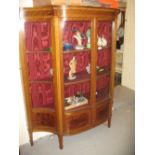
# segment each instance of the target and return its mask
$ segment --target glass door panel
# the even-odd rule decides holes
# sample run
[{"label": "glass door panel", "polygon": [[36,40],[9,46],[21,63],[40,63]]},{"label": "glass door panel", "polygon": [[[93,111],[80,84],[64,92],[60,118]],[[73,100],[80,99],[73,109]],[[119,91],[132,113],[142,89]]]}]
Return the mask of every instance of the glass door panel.
[{"label": "glass door panel", "polygon": [[26,60],[28,68],[28,75],[30,86],[29,86],[31,98],[32,106],[34,108],[42,108],[46,107],[49,108],[53,108],[54,106],[53,86],[52,82],[53,76],[52,62],[51,43],[51,22],[49,21],[29,21],[25,23],[25,27],[26,55]]},{"label": "glass door panel", "polygon": [[89,104],[90,96],[90,73],[91,53],[91,22],[89,21],[82,21],[72,20],[70,21],[62,21],[63,29],[62,28],[63,49],[63,56],[64,76],[64,92],[65,100],[64,98],[65,110],[70,109],[81,106],[87,105]]},{"label": "glass door panel", "polygon": [[108,98],[109,96],[110,76],[110,72],[111,66],[110,67],[111,61],[111,51],[112,37],[111,39],[112,33],[112,22],[108,21],[98,21],[97,24],[97,60],[96,73],[97,77],[96,86],[96,100],[97,102],[102,101]]}]

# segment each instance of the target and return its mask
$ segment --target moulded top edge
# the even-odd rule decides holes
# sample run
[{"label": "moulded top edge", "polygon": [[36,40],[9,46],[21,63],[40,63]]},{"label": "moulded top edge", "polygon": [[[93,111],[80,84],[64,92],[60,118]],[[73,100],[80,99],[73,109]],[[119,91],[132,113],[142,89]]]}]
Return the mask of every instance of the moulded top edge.
[{"label": "moulded top edge", "polygon": [[74,11],[79,12],[79,11],[83,11],[87,14],[88,12],[88,15],[91,11],[92,14],[101,14],[99,15],[106,13],[111,13],[118,14],[120,10],[119,9],[107,8],[103,7],[89,6],[77,6],[61,5],[48,5],[50,6],[34,7],[28,7],[20,8],[20,11],[22,11],[24,17],[29,16],[49,16],[56,15],[61,16],[61,13],[64,9],[66,12],[70,12],[74,13]]}]

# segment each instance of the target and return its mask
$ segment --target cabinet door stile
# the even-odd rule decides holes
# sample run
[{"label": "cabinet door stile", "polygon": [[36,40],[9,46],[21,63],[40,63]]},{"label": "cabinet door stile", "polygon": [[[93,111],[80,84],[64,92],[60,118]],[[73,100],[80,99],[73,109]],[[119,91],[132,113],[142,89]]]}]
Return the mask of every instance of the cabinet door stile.
[{"label": "cabinet door stile", "polygon": [[57,130],[59,138],[59,141],[61,141],[60,147],[62,147],[63,143],[62,145],[63,128],[64,117],[64,113],[63,98],[64,100],[63,93],[63,87],[62,89],[63,84],[63,80],[62,73],[63,75],[62,64],[62,51],[60,42],[61,36],[61,32],[60,34],[61,29],[60,25],[60,21],[58,17],[53,17],[54,34],[55,40],[54,38],[54,43],[53,56],[55,60],[54,61],[54,73],[55,77],[54,78],[55,88],[55,92],[56,104],[55,109],[56,107],[57,126]]},{"label": "cabinet door stile", "polygon": [[96,124],[95,123],[95,118],[96,110],[95,112],[96,96],[96,63],[97,53],[96,55],[97,48],[96,44],[97,40],[96,42],[97,37],[96,36],[97,32],[96,25],[96,18],[93,18],[92,23],[92,38],[91,43],[92,41],[91,45],[92,45],[91,51],[92,49],[91,54],[91,100],[90,100],[92,108],[92,125]]},{"label": "cabinet door stile", "polygon": [[111,125],[112,110],[113,102],[114,94],[114,90],[115,80],[114,82],[115,76],[115,63],[116,55],[115,57],[116,53],[116,40],[117,24],[117,16],[115,16],[115,20],[113,21],[112,28],[112,50],[111,65],[111,73],[110,88],[110,98],[109,111],[108,126],[109,128]]},{"label": "cabinet door stile", "polygon": [[110,96],[113,101],[114,93],[114,83],[115,69],[115,60],[116,46],[116,39],[117,25],[117,17],[116,15],[115,19],[112,24],[112,49],[111,64],[111,78],[110,82],[111,80],[110,85]]}]

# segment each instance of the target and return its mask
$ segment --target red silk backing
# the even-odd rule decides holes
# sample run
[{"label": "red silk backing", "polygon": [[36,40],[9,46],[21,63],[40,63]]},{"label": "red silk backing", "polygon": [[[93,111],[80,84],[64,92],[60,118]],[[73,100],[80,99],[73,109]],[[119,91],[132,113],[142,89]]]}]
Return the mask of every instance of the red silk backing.
[{"label": "red silk backing", "polygon": [[97,80],[97,90],[101,90],[107,87],[108,85],[109,87],[110,77],[108,76],[104,76],[104,77]]},{"label": "red silk backing", "polygon": [[36,53],[31,54],[33,53],[29,54],[31,53],[27,54],[27,61],[29,73],[29,80],[50,80],[51,78],[50,70],[52,67],[51,54],[47,53],[38,53],[40,54]]},{"label": "red silk backing", "polygon": [[77,46],[77,42],[75,38],[73,37],[77,30],[80,31],[83,36],[82,45],[86,46],[87,40],[86,34],[87,30],[91,28],[91,22],[89,21],[69,21],[62,23],[64,24],[63,33],[63,43],[70,43],[75,47],[76,44]]},{"label": "red silk backing", "polygon": [[88,82],[84,82],[86,83],[82,83],[73,85],[66,86],[64,87],[65,93],[64,91],[65,95],[65,99],[67,97],[76,95],[76,94],[78,91],[83,93],[84,96],[89,94],[90,96],[90,83]]},{"label": "red silk backing", "polygon": [[108,44],[107,46],[110,47],[111,46],[112,36],[112,22],[108,21],[98,21],[97,25],[98,35],[100,37],[105,36],[103,37],[107,40]]},{"label": "red silk backing", "polygon": [[105,49],[102,51],[98,52],[98,54],[97,57],[98,55],[97,61],[97,65],[101,67],[105,67],[110,66],[111,62],[111,49],[109,48],[110,49]]},{"label": "red silk backing", "polygon": [[30,86],[30,93],[31,97],[32,105],[34,108],[41,107],[46,107],[53,108],[54,104],[53,91],[53,86],[51,86],[51,83],[31,83]]},{"label": "red silk backing", "polygon": [[63,57],[64,67],[64,71],[65,75],[68,75],[70,69],[69,64],[69,63],[73,57],[74,56],[77,62],[76,73],[84,72],[86,71],[86,67],[90,62],[90,52],[82,52],[74,54],[72,53],[68,53],[66,52]]},{"label": "red silk backing", "polygon": [[47,49],[50,48],[51,44],[51,30],[50,21],[38,22],[34,22],[34,21],[32,22],[26,22],[25,24],[25,28],[26,44],[26,50],[29,51],[42,51]]}]

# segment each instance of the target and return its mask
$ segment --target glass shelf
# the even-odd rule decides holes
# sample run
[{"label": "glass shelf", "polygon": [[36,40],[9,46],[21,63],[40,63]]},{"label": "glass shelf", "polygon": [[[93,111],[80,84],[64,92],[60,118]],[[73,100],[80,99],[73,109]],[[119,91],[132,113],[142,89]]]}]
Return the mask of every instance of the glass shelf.
[{"label": "glass shelf", "polygon": [[65,54],[72,53],[77,54],[75,53],[86,52],[90,52],[91,50],[92,49],[84,48],[86,49],[78,50],[74,49],[70,50],[66,50],[62,52]]},{"label": "glass shelf", "polygon": [[88,72],[83,72],[81,73],[77,73],[76,75],[76,79],[74,80],[68,80],[66,75],[65,77],[64,80],[64,85],[66,86],[76,84],[87,82],[91,81],[90,80],[90,74],[86,73]]},{"label": "glass shelf", "polygon": [[42,53],[40,54],[44,53],[48,53],[46,54],[51,53],[52,53],[51,49],[50,51],[42,50],[44,51],[26,51],[26,54],[39,54]]},{"label": "glass shelf", "polygon": [[52,80],[54,79],[52,78],[48,80],[32,80],[28,81],[31,83],[49,83],[54,82]]},{"label": "glass shelf", "polygon": [[53,104],[51,108],[49,108],[47,107],[52,105],[47,105],[49,106],[43,107],[39,108],[41,107],[33,108],[32,107],[32,112],[48,112],[46,113],[50,112],[54,112],[54,106]]},{"label": "glass shelf", "polygon": [[99,50],[100,49],[96,50],[99,52],[103,52],[107,49],[111,49],[111,46],[105,46],[107,47],[103,47],[103,48]]},{"label": "glass shelf", "polygon": [[110,76],[110,66],[105,66],[107,67],[100,67],[104,69],[104,70],[100,72],[96,71],[97,76],[97,80],[104,77],[105,76]]}]

